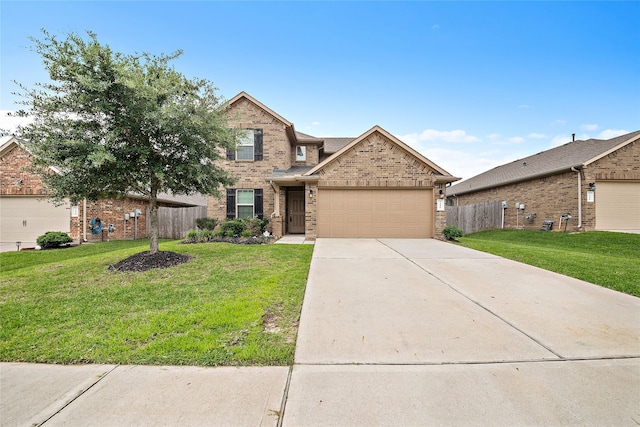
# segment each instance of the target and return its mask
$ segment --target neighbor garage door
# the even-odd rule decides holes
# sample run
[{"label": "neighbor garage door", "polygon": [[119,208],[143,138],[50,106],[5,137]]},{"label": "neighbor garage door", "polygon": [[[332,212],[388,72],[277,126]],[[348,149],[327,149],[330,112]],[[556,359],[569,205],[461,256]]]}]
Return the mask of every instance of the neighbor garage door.
[{"label": "neighbor garage door", "polygon": [[433,215],[433,197],[431,189],[382,189],[376,190],[364,189],[320,189],[318,193],[317,208],[317,225],[318,237],[384,237],[417,238],[433,237],[434,220]]},{"label": "neighbor garage door", "polygon": [[601,181],[596,183],[595,201],[596,203],[596,230],[640,230],[640,182],[605,182]]},{"label": "neighbor garage door", "polygon": [[14,243],[20,240],[25,245],[35,245],[37,237],[48,231],[57,231],[70,232],[70,212],[68,203],[61,206],[56,206],[44,200],[39,200],[35,197],[17,197],[0,197],[0,243]]}]

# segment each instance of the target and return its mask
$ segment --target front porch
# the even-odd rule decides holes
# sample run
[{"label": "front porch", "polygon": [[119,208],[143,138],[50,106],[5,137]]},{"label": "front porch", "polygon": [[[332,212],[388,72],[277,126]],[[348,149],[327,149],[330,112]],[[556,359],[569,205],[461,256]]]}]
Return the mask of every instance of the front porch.
[{"label": "front porch", "polygon": [[316,235],[315,226],[315,198],[319,176],[303,176],[311,167],[294,167],[285,171],[274,170],[273,174],[267,179],[274,193],[274,211],[270,218],[272,233],[276,236],[284,236],[284,238],[301,240],[302,244],[306,240],[315,240]]}]

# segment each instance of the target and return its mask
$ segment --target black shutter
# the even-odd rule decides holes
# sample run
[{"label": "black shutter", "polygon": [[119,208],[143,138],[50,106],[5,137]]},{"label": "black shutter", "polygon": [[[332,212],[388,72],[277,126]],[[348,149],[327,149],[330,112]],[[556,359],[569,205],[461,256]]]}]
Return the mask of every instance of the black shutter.
[{"label": "black shutter", "polygon": [[255,129],[254,132],[254,160],[257,161],[262,161],[263,159],[263,134],[262,129]]},{"label": "black shutter", "polygon": [[226,159],[229,160],[235,160],[235,150],[231,149],[227,149],[226,152]]},{"label": "black shutter", "polygon": [[254,189],[254,210],[255,216],[256,216],[261,219],[263,219],[263,189]]},{"label": "black shutter", "polygon": [[227,215],[226,215],[228,219],[234,219],[236,216],[236,190],[232,188],[228,188],[227,191],[226,197],[227,203]]}]

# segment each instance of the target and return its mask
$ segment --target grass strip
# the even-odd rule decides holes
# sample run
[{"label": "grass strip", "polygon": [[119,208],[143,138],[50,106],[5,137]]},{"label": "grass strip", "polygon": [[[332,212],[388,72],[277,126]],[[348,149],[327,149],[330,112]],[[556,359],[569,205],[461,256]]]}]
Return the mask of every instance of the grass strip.
[{"label": "grass strip", "polygon": [[640,297],[640,234],[604,232],[571,233],[549,232],[534,230],[491,230],[471,234],[459,239],[461,245],[559,273],[632,295]]}]

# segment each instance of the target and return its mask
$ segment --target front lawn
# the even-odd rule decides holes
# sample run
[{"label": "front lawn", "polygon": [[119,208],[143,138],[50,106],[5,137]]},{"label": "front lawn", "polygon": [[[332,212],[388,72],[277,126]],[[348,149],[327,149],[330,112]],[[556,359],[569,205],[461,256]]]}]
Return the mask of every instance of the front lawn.
[{"label": "front lawn", "polygon": [[0,360],[25,362],[154,364],[214,366],[221,365],[287,365],[293,362],[297,328],[313,245],[237,245],[222,243],[183,245],[173,241],[161,242],[160,249],[193,256],[191,262],[167,269],[157,269],[141,273],[126,273],[108,270],[108,266],[138,252],[148,250],[148,240],[89,244],[74,248],[45,251],[8,252],[0,254]]},{"label": "front lawn", "polygon": [[640,296],[640,234],[635,234],[604,232],[593,232],[573,234],[558,232],[549,232],[534,230],[491,230],[472,234],[458,239],[461,245],[539,267],[636,296]]}]

